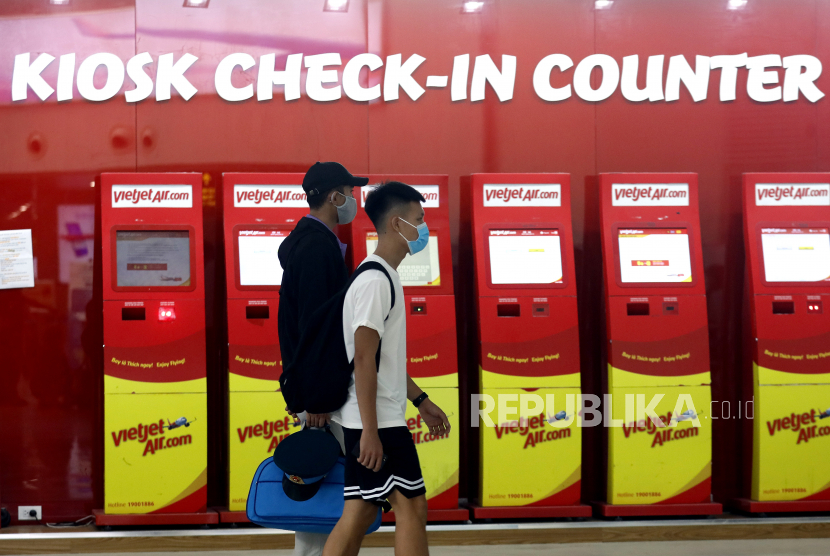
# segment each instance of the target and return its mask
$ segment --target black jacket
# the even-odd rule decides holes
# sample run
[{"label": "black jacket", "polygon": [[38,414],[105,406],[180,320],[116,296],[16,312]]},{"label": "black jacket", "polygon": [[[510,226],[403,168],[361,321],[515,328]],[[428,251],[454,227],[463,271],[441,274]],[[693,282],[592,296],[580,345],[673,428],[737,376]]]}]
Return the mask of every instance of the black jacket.
[{"label": "black jacket", "polygon": [[324,224],[311,218],[304,217],[281,245],[278,254],[280,262],[284,272],[280,289],[280,298],[278,314],[278,333],[283,365],[283,369],[294,359],[296,347],[312,313],[326,301],[345,287],[348,281],[348,271],[337,238]]}]

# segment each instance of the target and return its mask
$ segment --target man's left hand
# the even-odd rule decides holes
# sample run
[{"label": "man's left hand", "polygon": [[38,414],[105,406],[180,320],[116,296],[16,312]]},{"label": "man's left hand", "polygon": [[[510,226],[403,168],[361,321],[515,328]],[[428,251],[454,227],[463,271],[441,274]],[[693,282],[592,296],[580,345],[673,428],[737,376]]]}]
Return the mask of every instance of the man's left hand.
[{"label": "man's left hand", "polygon": [[447,435],[450,431],[450,423],[445,413],[427,397],[420,405],[418,409],[431,434],[438,435]]},{"label": "man's left hand", "polygon": [[330,423],[330,414],[317,414],[307,413],[306,420],[307,426],[312,427],[318,428],[322,428],[326,426],[326,424]]}]

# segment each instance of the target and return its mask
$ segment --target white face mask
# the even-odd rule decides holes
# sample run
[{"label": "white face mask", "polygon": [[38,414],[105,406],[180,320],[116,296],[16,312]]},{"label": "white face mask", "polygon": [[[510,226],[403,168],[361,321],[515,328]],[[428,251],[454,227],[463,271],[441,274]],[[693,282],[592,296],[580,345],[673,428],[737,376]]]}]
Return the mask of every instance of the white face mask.
[{"label": "white face mask", "polygon": [[[345,200],[344,204],[339,206],[335,205],[338,215],[338,224],[350,224],[354,219],[357,212],[357,205],[355,197],[346,196],[339,192],[335,191],[335,194],[343,196]],[[334,195],[330,199],[333,205]]]}]

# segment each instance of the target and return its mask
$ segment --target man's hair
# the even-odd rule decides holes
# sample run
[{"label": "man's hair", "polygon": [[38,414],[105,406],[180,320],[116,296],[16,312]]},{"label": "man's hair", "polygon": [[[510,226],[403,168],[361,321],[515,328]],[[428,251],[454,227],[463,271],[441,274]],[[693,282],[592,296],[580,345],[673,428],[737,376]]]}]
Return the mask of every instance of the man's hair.
[{"label": "man's hair", "polygon": [[425,198],[417,190],[410,186],[401,182],[391,181],[380,185],[368,194],[365,203],[365,211],[374,225],[378,232],[383,232],[382,226],[386,218],[391,211],[398,209],[413,202],[425,202]]},{"label": "man's hair", "polygon": [[307,196],[307,201],[310,209],[315,210],[321,208],[329,197],[333,191],[337,191],[343,194],[345,186],[338,186],[320,193],[316,195]]}]

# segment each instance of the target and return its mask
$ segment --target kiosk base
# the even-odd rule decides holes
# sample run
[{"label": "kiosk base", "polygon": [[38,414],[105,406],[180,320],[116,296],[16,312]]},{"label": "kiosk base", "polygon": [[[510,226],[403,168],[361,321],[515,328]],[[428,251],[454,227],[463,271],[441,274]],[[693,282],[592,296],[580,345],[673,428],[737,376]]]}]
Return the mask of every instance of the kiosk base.
[{"label": "kiosk base", "polygon": [[213,509],[218,513],[220,522],[223,523],[251,523],[250,522],[245,511],[231,511],[225,507]]},{"label": "kiosk base", "polygon": [[591,502],[597,514],[602,517],[626,517],[704,515],[719,515],[723,513],[722,504],[718,503],[661,504],[627,505],[615,505],[604,502]]},{"label": "kiosk base", "polygon": [[805,500],[783,501],[756,501],[744,498],[740,498],[733,501],[733,505],[734,509],[744,512],[753,514],[766,513],[788,513],[811,512],[826,512],[830,511],[830,500]]},{"label": "kiosk base", "polygon": [[549,518],[587,518],[592,516],[592,507],[584,504],[565,506],[516,506],[484,507],[473,504],[468,505],[472,513],[473,519],[526,519]]},{"label": "kiosk base", "polygon": [[[453,508],[449,509],[427,509],[427,522],[467,522],[470,518],[470,514],[468,509],[464,508]],[[382,514],[382,523],[395,523],[394,511]]]},{"label": "kiosk base", "polygon": [[102,510],[92,510],[95,518],[95,525],[100,527],[115,526],[147,526],[170,525],[217,525],[219,521],[219,514],[210,509],[205,512],[193,513],[138,514],[107,514]]}]

